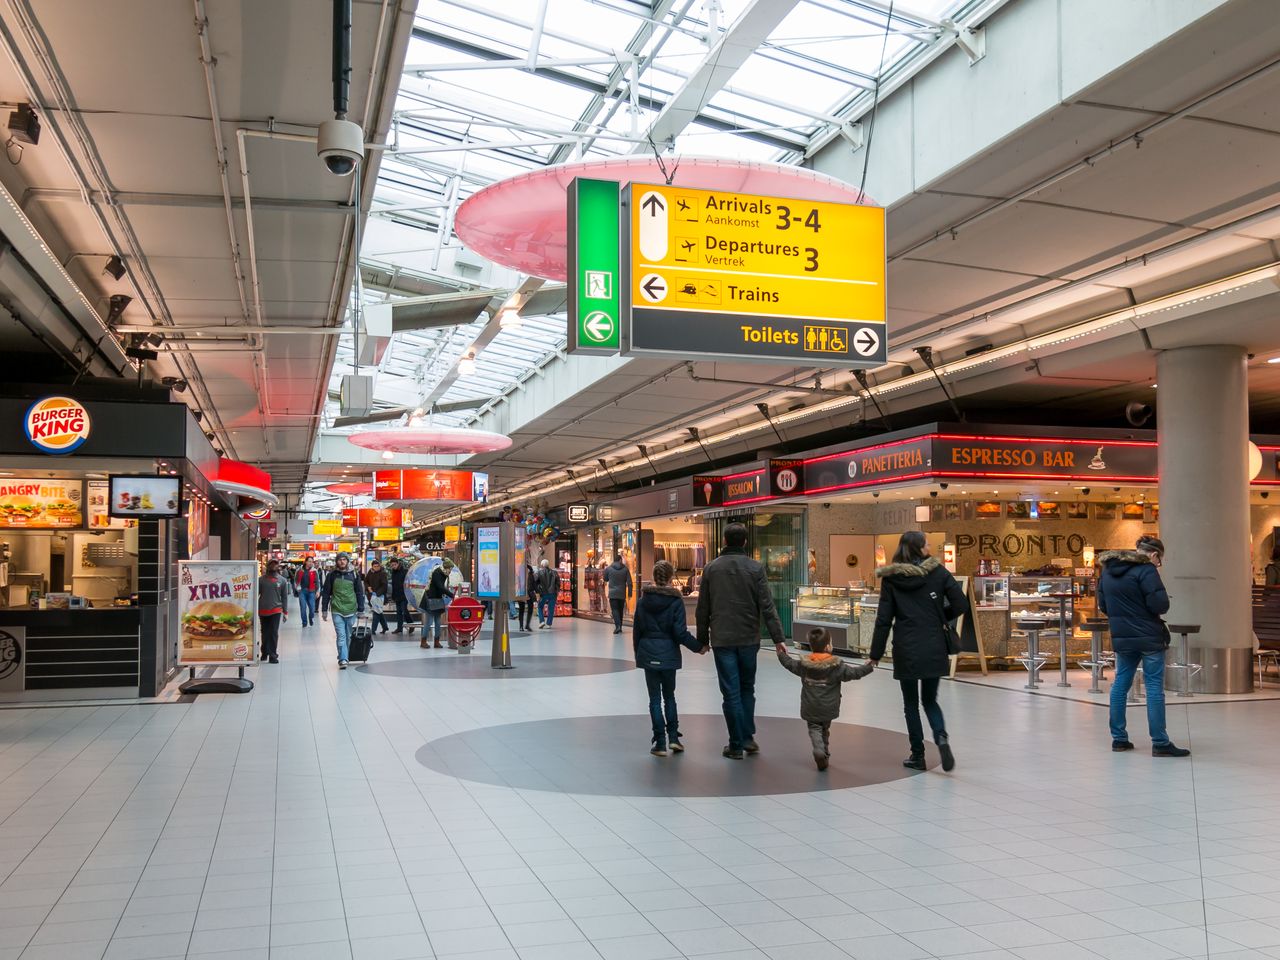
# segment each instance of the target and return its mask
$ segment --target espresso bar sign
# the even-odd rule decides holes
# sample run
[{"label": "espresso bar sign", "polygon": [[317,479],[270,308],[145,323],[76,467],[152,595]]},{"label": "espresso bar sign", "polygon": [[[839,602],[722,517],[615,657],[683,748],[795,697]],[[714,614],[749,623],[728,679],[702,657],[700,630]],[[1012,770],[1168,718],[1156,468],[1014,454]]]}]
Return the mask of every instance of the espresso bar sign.
[{"label": "espresso bar sign", "polygon": [[1158,460],[1157,443],[1149,441],[1070,440],[1042,438],[991,438],[943,436],[933,439],[933,471],[937,476],[1039,478],[1080,480],[1103,479],[1145,483],[1156,483]]}]

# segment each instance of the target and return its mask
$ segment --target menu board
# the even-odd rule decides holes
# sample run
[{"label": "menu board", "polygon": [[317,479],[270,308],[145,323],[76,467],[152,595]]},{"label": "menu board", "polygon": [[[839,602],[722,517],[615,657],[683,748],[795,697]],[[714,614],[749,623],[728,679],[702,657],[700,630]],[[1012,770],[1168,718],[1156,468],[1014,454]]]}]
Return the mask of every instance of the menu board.
[{"label": "menu board", "polygon": [[500,597],[500,582],[501,528],[495,525],[477,527],[476,531],[478,588],[475,595],[481,598],[492,599]]},{"label": "menu board", "polygon": [[72,529],[85,527],[84,481],[79,480],[22,478],[0,478],[0,529]]},{"label": "menu board", "polygon": [[182,490],[181,478],[172,476],[124,475],[113,475],[109,477],[110,489],[108,512],[115,517],[180,517],[182,510],[181,498]]},{"label": "menu board", "polygon": [[109,485],[108,480],[91,480],[86,483],[87,525],[90,529],[123,529],[136,526],[138,521],[111,517],[108,511]]},{"label": "menu board", "polygon": [[251,561],[179,561],[178,611],[179,615],[178,663],[184,665],[246,665],[256,662],[257,640],[255,609],[258,570],[256,562]]}]

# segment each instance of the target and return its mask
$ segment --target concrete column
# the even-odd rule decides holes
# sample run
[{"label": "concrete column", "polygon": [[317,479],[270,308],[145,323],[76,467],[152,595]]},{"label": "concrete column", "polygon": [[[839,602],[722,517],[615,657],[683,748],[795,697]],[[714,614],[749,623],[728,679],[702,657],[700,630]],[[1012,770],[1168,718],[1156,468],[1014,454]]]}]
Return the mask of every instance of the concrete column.
[{"label": "concrete column", "polygon": [[1196,688],[1209,693],[1244,692],[1252,689],[1252,645],[1247,457],[1248,429],[1246,350],[1238,346],[1213,345],[1176,348],[1158,355],[1158,408],[1160,533],[1167,550],[1162,575],[1171,596],[1170,624],[1199,624],[1202,632],[1191,637],[1192,659],[1204,668]]}]

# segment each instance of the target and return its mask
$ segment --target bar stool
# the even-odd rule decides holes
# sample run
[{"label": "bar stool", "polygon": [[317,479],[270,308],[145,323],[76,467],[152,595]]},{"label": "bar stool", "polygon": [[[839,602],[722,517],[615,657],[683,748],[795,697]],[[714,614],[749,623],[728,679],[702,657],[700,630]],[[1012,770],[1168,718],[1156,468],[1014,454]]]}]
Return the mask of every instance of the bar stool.
[{"label": "bar stool", "polygon": [[1278,674],[1280,674],[1280,651],[1272,649],[1259,648],[1255,653],[1258,675],[1258,682],[1260,686],[1263,682],[1265,674],[1266,666],[1268,663],[1276,667]]},{"label": "bar stool", "polygon": [[1025,657],[1019,657],[1014,659],[1028,669],[1029,680],[1024,689],[1037,690],[1039,684],[1038,673],[1042,666],[1047,662],[1049,658],[1041,654],[1039,648],[1040,632],[1049,625],[1049,620],[1038,618],[1023,618],[1015,621],[1015,625],[1028,633],[1028,649]]},{"label": "bar stool", "polygon": [[1059,670],[1060,678],[1057,686],[1061,688],[1067,688],[1071,687],[1068,677],[1068,642],[1071,632],[1071,627],[1066,610],[1067,603],[1074,598],[1072,593],[1057,593],[1048,595],[1058,602],[1059,608],[1058,614],[1059,632]]},{"label": "bar stool", "polygon": [[1176,661],[1171,665],[1181,669],[1182,673],[1176,694],[1180,697],[1192,697],[1191,684],[1192,677],[1200,672],[1202,668],[1200,664],[1193,664],[1189,662],[1189,635],[1200,633],[1201,625],[1177,625],[1169,624],[1168,629],[1173,633],[1179,634],[1182,638],[1181,649],[1181,662]]},{"label": "bar stool", "polygon": [[1102,648],[1102,635],[1109,630],[1109,621],[1104,618],[1092,618],[1085,621],[1084,628],[1091,634],[1090,659],[1081,664],[1091,669],[1091,686],[1088,692],[1092,694],[1099,694],[1104,692],[1099,684],[1104,678],[1104,670],[1114,665],[1114,658],[1105,655]]}]

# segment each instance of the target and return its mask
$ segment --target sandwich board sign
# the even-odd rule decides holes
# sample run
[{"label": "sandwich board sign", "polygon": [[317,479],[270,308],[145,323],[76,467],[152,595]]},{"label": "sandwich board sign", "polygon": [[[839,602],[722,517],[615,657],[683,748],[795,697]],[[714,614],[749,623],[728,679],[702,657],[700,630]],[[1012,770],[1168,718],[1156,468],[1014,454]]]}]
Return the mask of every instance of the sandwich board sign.
[{"label": "sandwich board sign", "polygon": [[178,663],[184,666],[219,665],[242,666],[255,664],[258,658],[257,609],[258,565],[254,560],[242,561],[180,561],[178,588]]}]

